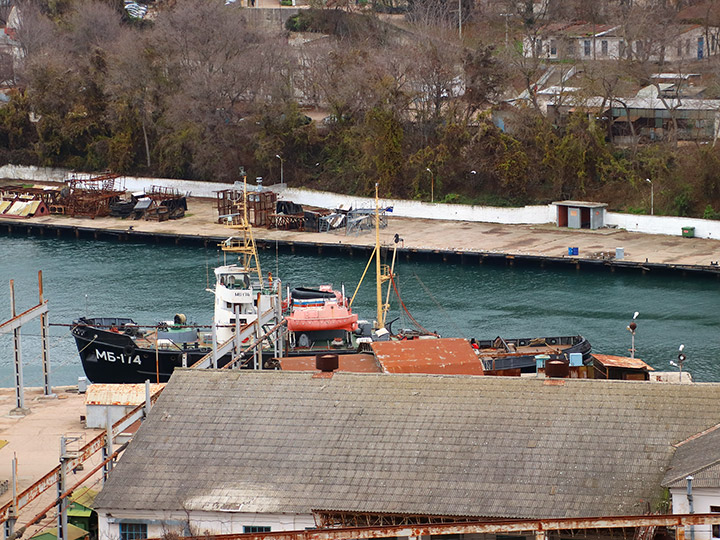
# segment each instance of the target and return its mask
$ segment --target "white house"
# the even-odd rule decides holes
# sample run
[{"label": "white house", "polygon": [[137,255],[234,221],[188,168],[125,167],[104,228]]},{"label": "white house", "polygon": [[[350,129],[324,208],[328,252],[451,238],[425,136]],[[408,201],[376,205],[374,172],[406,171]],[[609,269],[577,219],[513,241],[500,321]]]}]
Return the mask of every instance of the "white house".
[{"label": "white house", "polygon": [[615,25],[598,25],[581,22],[550,23],[540,29],[536,35],[524,37],[523,49],[525,57],[533,57],[556,60],[567,59],[616,59],[620,57],[620,38],[617,33],[619,27]]},{"label": "white house", "polygon": [[720,51],[719,28],[700,25],[673,25],[666,27],[649,37],[635,37],[626,35],[621,26],[580,22],[555,23],[544,26],[534,35],[525,37],[523,43],[524,56],[552,60],[572,59],[579,60],[616,60],[622,58],[634,58],[644,60],[673,62],[697,60],[716,55]]},{"label": "white house", "polygon": [[[673,513],[720,513],[720,424],[699,435],[690,438],[676,445],[677,449],[662,484],[669,489],[672,500]],[[696,525],[692,531],[686,526],[685,537],[697,540],[711,540],[720,538],[720,525]]]}]

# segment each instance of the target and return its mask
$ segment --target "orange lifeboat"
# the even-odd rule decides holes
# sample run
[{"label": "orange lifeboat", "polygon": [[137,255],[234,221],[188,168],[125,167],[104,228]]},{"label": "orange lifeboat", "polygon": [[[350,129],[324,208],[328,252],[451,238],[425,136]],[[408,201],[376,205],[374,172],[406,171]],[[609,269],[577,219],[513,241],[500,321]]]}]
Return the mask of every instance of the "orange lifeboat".
[{"label": "orange lifeboat", "polygon": [[303,332],[325,330],[340,330],[353,331],[357,329],[358,315],[352,313],[351,308],[347,306],[347,302],[340,292],[332,290],[330,286],[321,286],[319,290],[307,289],[294,289],[291,294],[293,309],[292,313],[286,317],[288,330],[294,332]]},{"label": "orange lifeboat", "polygon": [[337,304],[333,302],[328,302],[321,306],[313,306],[296,309],[291,314],[286,317],[289,331],[296,331],[341,330],[353,331],[357,329],[357,325],[358,315],[352,313],[351,309]]}]

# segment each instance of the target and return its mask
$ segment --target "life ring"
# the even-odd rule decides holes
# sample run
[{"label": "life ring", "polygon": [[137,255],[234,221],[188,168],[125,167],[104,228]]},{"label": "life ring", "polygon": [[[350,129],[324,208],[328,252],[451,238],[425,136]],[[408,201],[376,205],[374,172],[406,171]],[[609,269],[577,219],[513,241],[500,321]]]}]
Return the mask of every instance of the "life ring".
[{"label": "life ring", "polygon": [[127,345],[123,347],[123,355],[127,357],[132,356],[135,352],[136,348],[132,345]]}]

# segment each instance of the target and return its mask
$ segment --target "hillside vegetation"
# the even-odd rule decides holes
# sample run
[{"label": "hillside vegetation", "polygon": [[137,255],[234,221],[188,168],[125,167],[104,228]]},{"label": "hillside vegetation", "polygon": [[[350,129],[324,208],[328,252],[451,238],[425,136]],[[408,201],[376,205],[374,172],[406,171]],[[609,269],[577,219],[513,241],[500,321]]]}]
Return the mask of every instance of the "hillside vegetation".
[{"label": "hillside vegetation", "polygon": [[[575,199],[607,201],[613,209],[649,213],[649,177],[654,181],[656,213],[720,218],[720,150],[713,144],[662,143],[620,149],[606,142],[606,126],[588,116],[574,115],[564,127],[553,126],[535,107],[519,107],[509,115],[503,132],[492,123],[490,112],[522,77],[516,52],[492,44],[503,36],[503,26],[474,27],[468,19],[464,41],[457,40],[457,31],[416,17],[398,29],[371,13],[341,9],[310,9],[288,22],[288,28],[303,31],[304,43],[289,45],[288,29],[267,30],[247,21],[247,9],[214,0],[181,0],[162,6],[153,22],[130,20],[117,2],[53,2],[20,3],[21,24],[16,33],[24,56],[16,66],[10,103],[0,108],[0,162],[71,168],[86,171],[112,170],[116,173],[233,182],[242,166],[253,176],[279,182],[281,162],[285,180],[291,185],[369,196],[377,181],[384,196],[437,201],[508,205]],[[311,122],[308,111],[320,111]]]}]

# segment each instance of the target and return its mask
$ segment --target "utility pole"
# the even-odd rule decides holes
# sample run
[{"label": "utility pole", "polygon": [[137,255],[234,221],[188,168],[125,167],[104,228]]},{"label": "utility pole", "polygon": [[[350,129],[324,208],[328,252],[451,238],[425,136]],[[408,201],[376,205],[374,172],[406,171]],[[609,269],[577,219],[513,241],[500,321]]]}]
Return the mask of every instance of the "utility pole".
[{"label": "utility pole", "polygon": [[57,505],[57,523],[58,529],[57,540],[68,540],[68,523],[67,512],[69,504],[67,496],[63,497],[63,495],[67,489],[67,464],[71,459],[76,458],[78,454],[72,455],[67,451],[67,443],[78,441],[81,437],[68,437],[62,436],[60,442],[60,468],[57,485],[57,494],[58,498]]},{"label": "utility pole", "polygon": [[458,0],[458,23],[459,39],[462,39],[462,0]]}]

